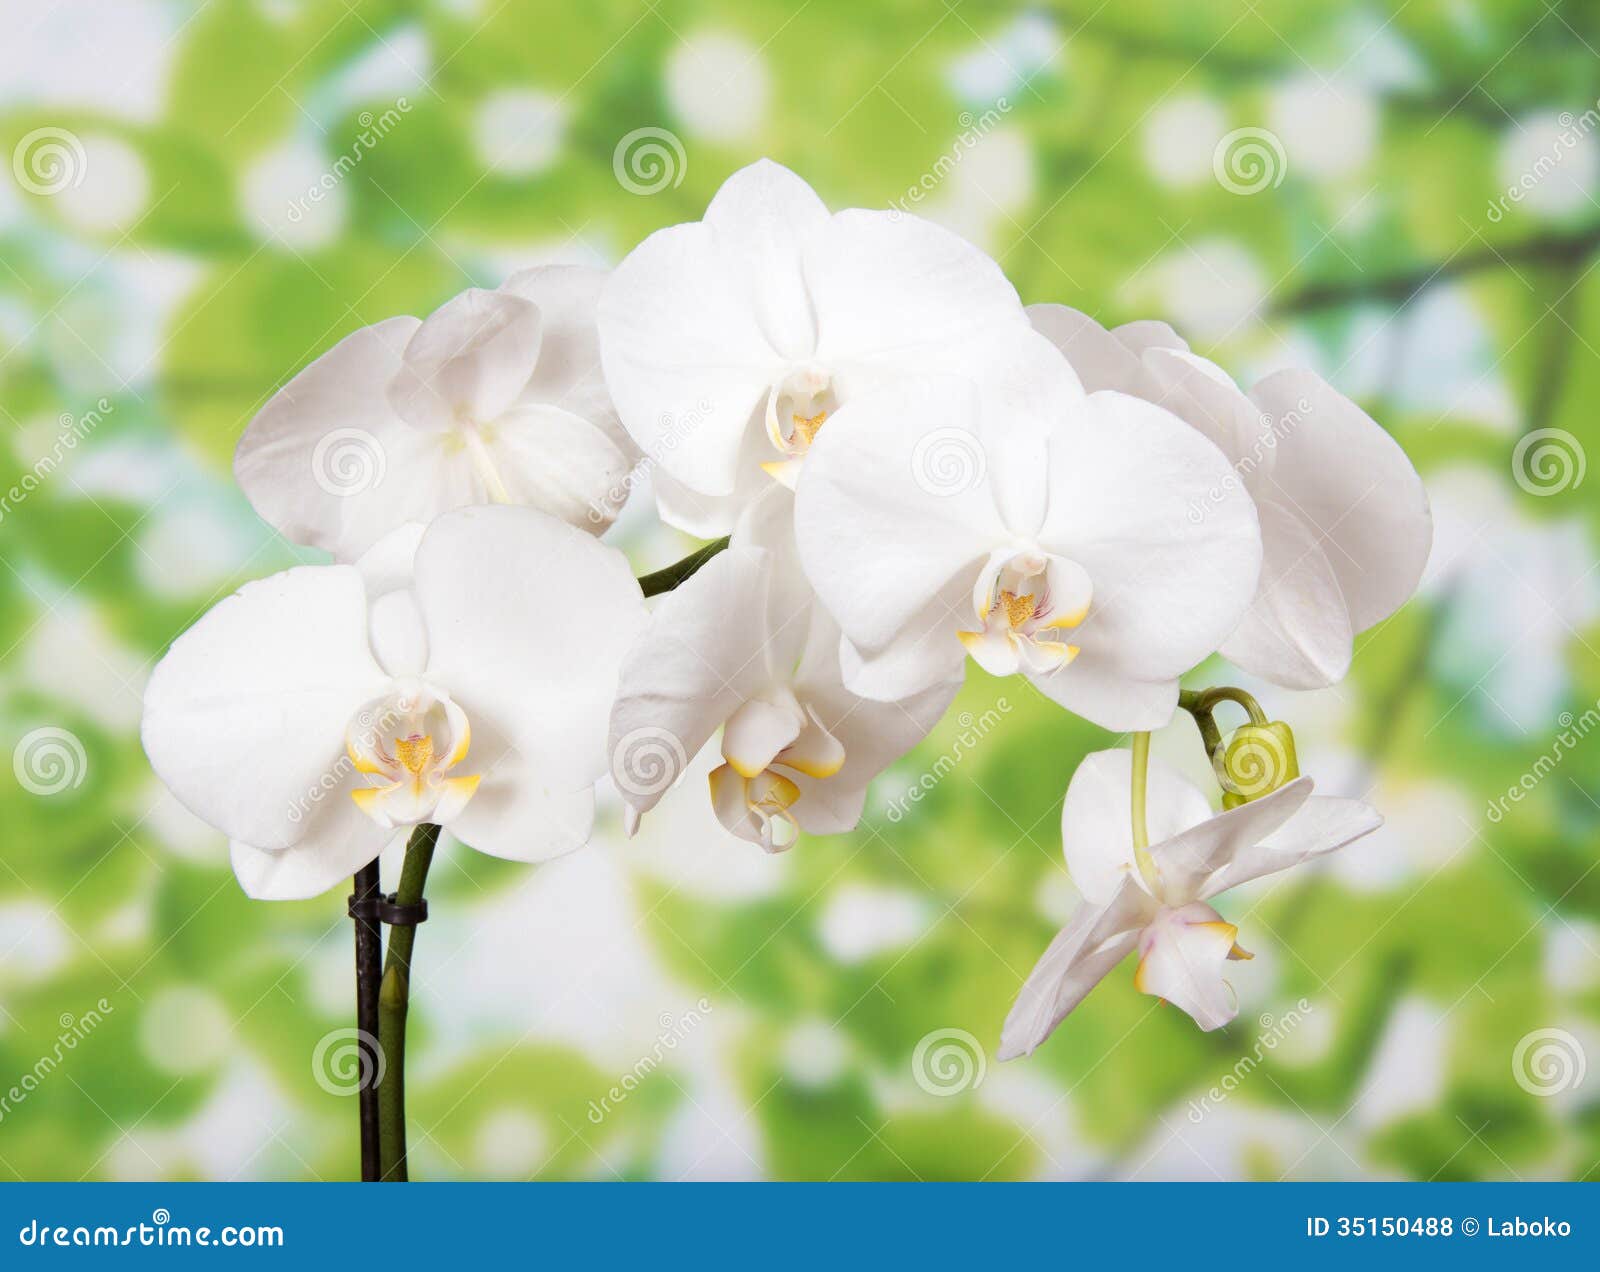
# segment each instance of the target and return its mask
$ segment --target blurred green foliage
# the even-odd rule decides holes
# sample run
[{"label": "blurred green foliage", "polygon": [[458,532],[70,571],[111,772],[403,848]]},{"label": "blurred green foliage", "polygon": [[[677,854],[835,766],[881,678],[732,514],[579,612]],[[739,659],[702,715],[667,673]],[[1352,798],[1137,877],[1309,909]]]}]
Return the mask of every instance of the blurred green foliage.
[{"label": "blurred green foliage", "polygon": [[[1117,741],[975,670],[946,723],[891,774],[862,829],[761,863],[693,817],[629,844],[611,814],[585,858],[530,870],[448,850],[421,938],[411,1080],[416,1172],[431,1177],[1073,1178],[1592,1177],[1600,1158],[1597,1080],[1535,1094],[1518,1045],[1555,1027],[1591,1054],[1600,1035],[1600,741],[1579,738],[1521,799],[1491,810],[1600,698],[1594,478],[1539,489],[1518,442],[1545,429],[1580,462],[1599,450],[1600,320],[1597,100],[1600,9],[1540,2],[974,3],[593,0],[589,3],[242,2],[98,6],[20,37],[39,73],[0,101],[0,140],[15,162],[0,207],[0,410],[12,481],[37,480],[0,512],[0,720],[15,759],[38,729],[64,730],[82,749],[60,791],[0,784],[0,1096],[103,997],[113,1010],[0,1117],[0,1177],[353,1177],[355,1104],[318,1081],[318,1044],[350,1023],[349,936],[340,897],[267,907],[233,885],[224,844],[161,795],[137,744],[138,686],[167,643],[229,588],[310,555],[276,539],[232,488],[227,462],[244,424],[277,386],[348,332],[546,258],[612,262],[653,228],[696,217],[729,171],[764,153],[795,167],[836,207],[905,200],[981,241],[1029,301],[1063,301],[1111,322],[1159,315],[1246,379],[1291,360],[1310,362],[1391,428],[1429,480],[1442,533],[1425,594],[1361,640],[1349,682],[1315,696],[1260,691],[1297,729],[1305,771],[1382,806],[1391,824],[1344,861],[1234,900],[1247,946],[1238,1021],[1210,1036],[1113,975],[1034,1058],[1001,1068],[991,1054],[1012,995],[1071,903],[1059,852],[1059,799],[1078,756]],[[618,182],[619,142],[636,128],[667,129],[682,148],[671,185],[645,196]],[[957,1028],[989,1053],[953,1095],[917,1083],[919,1044]],[[41,193],[23,147],[40,128],[65,130],[83,146],[80,179]],[[1267,183],[1246,195],[1219,178],[1224,133],[1265,129]],[[686,547],[637,508],[614,537],[649,569]],[[953,749],[962,759],[915,804],[892,803]],[[1248,1054],[1259,1059],[1220,1104],[1191,1111]],[[1176,724],[1157,751],[1194,769],[1195,740]],[[1258,1042],[1301,998],[1312,1006],[1279,1048]],[[596,1119],[595,1102],[657,1052],[633,1088]],[[154,85],[151,108],[129,109],[122,74]],[[712,1005],[680,1041],[660,1042],[702,997]],[[996,709],[1000,722],[969,747],[957,739]],[[307,197],[351,153],[325,198]],[[81,446],[58,441],[93,415]]]}]

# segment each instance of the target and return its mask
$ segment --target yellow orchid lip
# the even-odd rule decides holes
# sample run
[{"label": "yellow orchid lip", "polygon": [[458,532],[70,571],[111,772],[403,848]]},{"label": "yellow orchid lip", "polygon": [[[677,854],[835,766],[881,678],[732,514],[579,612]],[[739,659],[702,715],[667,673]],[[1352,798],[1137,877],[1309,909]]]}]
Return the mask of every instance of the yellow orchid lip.
[{"label": "yellow orchid lip", "polygon": [[367,705],[352,719],[346,733],[346,749],[357,773],[381,780],[349,791],[357,808],[384,828],[452,818],[476,794],[482,776],[452,773],[466,755],[470,744],[470,727],[463,711],[445,694],[413,681],[398,686],[390,695]]},{"label": "yellow orchid lip", "polygon": [[760,466],[768,475],[789,489],[795,490],[803,463],[802,459],[786,459],[788,460],[763,462]]},{"label": "yellow orchid lip", "polygon": [[810,707],[803,706],[786,686],[745,702],[725,723],[722,750],[724,762],[708,775],[713,809],[725,828],[771,852],[785,850],[800,833],[800,822],[791,810],[803,799],[804,789],[789,773],[821,781],[840,773],[847,759],[845,748]]},{"label": "yellow orchid lip", "polygon": [[814,366],[802,366],[792,370],[769,389],[765,413],[765,425],[769,443],[783,458],[760,464],[764,472],[790,489],[795,487],[804,457],[835,408],[831,375]]},{"label": "yellow orchid lip", "polygon": [[1090,607],[1088,603],[1077,610],[1060,614],[1042,625],[1049,629],[1064,629],[1078,627],[1087,615]]},{"label": "yellow orchid lip", "polygon": [[[993,552],[974,583],[973,598],[979,629],[957,631],[958,638],[972,658],[993,675],[1009,675],[1021,670],[1036,675],[1052,675],[1075,660],[1082,647],[1053,639],[1052,633],[1078,626],[1090,612],[1092,588],[1087,573],[1079,564],[1028,545],[1016,545]],[[1068,607],[1057,610],[1056,605],[1065,602]]]},{"label": "yellow orchid lip", "polygon": [[785,756],[782,753],[776,762],[793,769],[806,776],[819,780],[829,778],[840,772],[845,763],[845,757],[841,749],[838,759],[824,763],[813,762]]}]

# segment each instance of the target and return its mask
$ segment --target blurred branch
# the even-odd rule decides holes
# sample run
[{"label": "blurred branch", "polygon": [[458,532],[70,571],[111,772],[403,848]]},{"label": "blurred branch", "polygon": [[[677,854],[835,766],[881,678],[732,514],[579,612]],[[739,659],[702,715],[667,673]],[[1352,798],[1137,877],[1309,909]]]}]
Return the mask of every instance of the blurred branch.
[{"label": "blurred branch", "polygon": [[[1286,77],[1303,71],[1307,63],[1285,43],[1281,56],[1233,52],[1220,41],[1172,39],[1151,26],[1137,26],[1118,19],[1114,8],[1098,0],[1084,6],[1057,2],[1034,6],[1063,24],[1068,38],[1086,37],[1131,58],[1177,62],[1227,76],[1230,89],[1237,89],[1242,81],[1261,81]],[[1517,115],[1552,107],[1548,92],[1535,101],[1498,99],[1482,86],[1487,70],[1470,84],[1447,84],[1427,92],[1397,91],[1377,94],[1379,102],[1390,110],[1438,122],[1450,116],[1462,116],[1497,129],[1508,127]],[[1011,12],[1009,6],[989,5],[994,13]],[[1079,8],[1093,8],[1091,13],[1078,12]]]},{"label": "blurred branch", "polygon": [[1442,262],[1383,276],[1313,283],[1273,306],[1274,313],[1293,314],[1370,301],[1390,301],[1402,306],[1433,284],[1502,266],[1512,268],[1519,264],[1582,264],[1600,248],[1600,225],[1568,233],[1541,235],[1517,244],[1459,252]]},{"label": "blurred branch", "polygon": [[1545,427],[1554,413],[1567,383],[1577,337],[1573,326],[1579,286],[1583,276],[1576,263],[1569,269],[1565,288],[1542,321],[1556,320],[1548,327],[1539,355],[1538,365],[1531,389],[1531,397],[1523,431],[1525,435]]}]

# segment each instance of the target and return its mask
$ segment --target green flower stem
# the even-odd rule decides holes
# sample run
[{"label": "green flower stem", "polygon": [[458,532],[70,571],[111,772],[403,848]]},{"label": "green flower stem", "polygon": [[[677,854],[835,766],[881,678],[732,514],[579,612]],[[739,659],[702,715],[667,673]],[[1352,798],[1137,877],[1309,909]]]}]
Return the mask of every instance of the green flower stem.
[{"label": "green flower stem", "polygon": [[1222,732],[1218,727],[1210,711],[1200,706],[1200,693],[1196,690],[1183,690],[1178,695],[1178,706],[1194,717],[1195,726],[1200,732],[1200,743],[1205,749],[1205,757],[1211,760],[1222,743]]},{"label": "green flower stem", "polygon": [[1146,795],[1150,737],[1149,732],[1137,732],[1133,734],[1132,758],[1131,803],[1132,835],[1135,861],[1142,877],[1153,893],[1157,887],[1157,875],[1154,862],[1150,853],[1146,811]]},{"label": "green flower stem", "polygon": [[679,561],[662,569],[640,577],[638,581],[645,597],[650,597],[673,590],[688,579],[705,564],[729,545],[729,537],[724,537],[704,545]]},{"label": "green flower stem", "polygon": [[1255,698],[1245,690],[1234,687],[1221,686],[1195,691],[1179,691],[1179,706],[1199,719],[1201,714],[1209,715],[1220,702],[1230,701],[1242,707],[1248,714],[1251,724],[1261,725],[1268,722],[1268,717]]},{"label": "green flower stem", "polygon": [[[379,1089],[379,1109],[382,1179],[390,1182],[407,1180],[404,1086],[405,1033],[408,1009],[411,960],[416,934],[416,925],[391,926],[385,967],[380,992],[380,1043],[385,1065],[384,1077]],[[440,829],[436,824],[417,825],[407,845],[400,882],[394,899],[399,906],[420,904]]]}]

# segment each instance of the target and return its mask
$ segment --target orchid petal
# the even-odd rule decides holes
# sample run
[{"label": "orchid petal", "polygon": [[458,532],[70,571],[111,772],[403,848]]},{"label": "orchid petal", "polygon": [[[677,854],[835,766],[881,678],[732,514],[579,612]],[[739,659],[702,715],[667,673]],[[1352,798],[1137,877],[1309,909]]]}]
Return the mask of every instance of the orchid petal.
[{"label": "orchid petal", "polygon": [[839,212],[806,242],[805,273],[818,319],[817,360],[834,367],[870,365],[878,372],[919,373],[936,368],[964,374],[981,373],[991,359],[990,346],[1027,332],[1027,322],[1014,288],[994,261],[961,237],[927,220],[890,211],[849,209]]},{"label": "orchid petal", "polygon": [[[1132,838],[1132,759],[1129,750],[1120,748],[1089,753],[1078,765],[1066,790],[1061,819],[1063,848],[1068,871],[1080,893],[1092,904],[1108,905],[1124,881],[1139,883]],[[1151,757],[1148,762],[1145,815],[1150,841],[1157,844],[1212,819],[1212,810],[1206,798],[1195,786],[1158,758]]]},{"label": "orchid petal", "polygon": [[1216,445],[1236,468],[1235,484],[1248,485],[1255,474],[1265,472],[1272,464],[1274,448],[1269,435],[1270,421],[1263,421],[1260,411],[1219,366],[1189,351],[1155,349],[1145,356],[1143,363],[1151,384],[1148,398],[1183,419]]},{"label": "orchid petal", "polygon": [[423,522],[407,522],[395,528],[357,558],[353,564],[362,577],[369,598],[377,598],[395,590],[410,587],[416,549],[426,528]]},{"label": "orchid petal", "polygon": [[631,439],[619,420],[603,378],[597,326],[598,301],[609,275],[607,271],[574,265],[545,265],[514,273],[499,289],[533,303],[540,313],[541,337],[537,362],[515,405],[540,404],[556,407],[579,417],[601,431],[631,462],[637,457]]},{"label": "orchid petal", "polygon": [[1026,309],[1034,329],[1046,337],[1069,361],[1089,394],[1106,388],[1148,398],[1152,381],[1139,356],[1146,348],[1187,348],[1181,338],[1163,322],[1133,323],[1108,331],[1091,317],[1060,304],[1034,304]]},{"label": "orchid petal", "polygon": [[1308,689],[1336,684],[1347,673],[1352,653],[1352,628],[1346,604],[1335,570],[1312,529],[1273,499],[1257,499],[1264,550],[1262,573],[1256,597],[1236,628],[1223,643],[1220,652],[1236,665],[1286,687]]},{"label": "orchid petal", "polygon": [[[840,645],[836,625],[818,622],[795,684],[796,694],[805,701],[823,738],[831,739],[837,751],[818,745],[817,756],[828,755],[828,764],[798,762],[808,737],[806,733],[777,762],[790,768],[802,796],[793,810],[801,828],[811,834],[834,834],[851,830],[861,818],[869,783],[924,739],[943,716],[961,685],[959,674],[943,676],[924,690],[896,701],[882,702],[861,699],[844,686],[838,656]],[[841,755],[843,760],[831,774],[826,771]]]},{"label": "orchid petal", "polygon": [[537,404],[514,407],[496,419],[484,445],[502,483],[505,501],[528,505],[596,535],[602,532],[613,522],[628,494],[629,458],[604,429],[573,413],[552,405]]},{"label": "orchid petal", "polygon": [[890,645],[869,657],[845,637],[840,638],[839,658],[844,682],[852,692],[869,699],[888,702],[900,700],[941,682],[960,679],[966,655],[951,619],[967,590],[964,581],[957,577],[949,588],[914,617]]},{"label": "orchid petal", "polygon": [[301,900],[315,897],[341,884],[348,885],[351,876],[378,857],[388,844],[400,838],[392,831],[385,831],[361,813],[342,788],[325,792],[306,829],[306,834],[295,844],[275,850],[256,848],[237,840],[230,841],[230,858],[234,873],[246,895],[259,900]]},{"label": "orchid petal", "polygon": [[757,549],[729,548],[708,562],[688,581],[660,600],[644,631],[623,662],[608,727],[612,774],[626,803],[642,812],[654,806],[718,727],[767,685],[766,647],[771,637],[766,626],[770,557]]},{"label": "orchid petal", "polygon": [[[467,507],[440,518],[429,527],[416,553],[415,590],[428,633],[428,678],[446,686],[478,731],[486,727],[537,772],[540,781],[558,794],[586,788],[606,769],[605,730],[623,658],[643,626],[646,617],[639,589],[624,556],[580,531],[526,507]],[[504,760],[502,755],[479,751],[474,758],[487,775]],[[489,782],[467,808],[468,817],[490,792]]]},{"label": "orchid petal", "polygon": [[423,521],[476,498],[470,466],[453,458],[442,437],[416,431],[402,421],[387,402],[384,389],[399,369],[402,350],[419,325],[414,318],[397,318],[354,332],[302,371],[270,400],[247,428],[235,455],[234,470],[239,484],[261,517],[294,542],[322,548],[342,561],[351,561],[406,521]]},{"label": "orchid petal", "polygon": [[1148,899],[1133,886],[1123,886],[1106,905],[1081,904],[1032,969],[1004,1023],[998,1054],[1001,1061],[1032,1053],[1084,998],[1135,946],[1147,915]]},{"label": "orchid petal", "polygon": [[658,230],[632,251],[614,271],[599,300],[598,321],[604,374],[624,423],[640,448],[683,485],[712,496],[734,492],[743,443],[770,391],[793,358],[811,352],[800,343],[812,316],[800,271],[799,240],[826,220],[826,210],[798,176],[763,160],[731,176],[708,207],[705,220]]},{"label": "orchid petal", "polygon": [[[1243,870],[1235,868],[1234,862],[1250,862],[1253,868],[1262,861],[1257,846],[1294,816],[1309,799],[1313,786],[1312,778],[1301,777],[1262,797],[1216,815],[1204,822],[1152,846],[1151,850],[1165,897],[1174,902],[1207,899],[1246,880]],[[1294,854],[1280,853],[1268,859],[1280,864],[1268,865],[1250,878],[1295,864]]]},{"label": "orchid petal", "polygon": [[1149,681],[1129,676],[1116,656],[1079,646],[1068,667],[1059,674],[1027,673],[1030,684],[1048,699],[1089,721],[1113,732],[1152,731],[1168,725],[1177,707],[1179,686],[1177,678]]},{"label": "orchid petal", "polygon": [[1254,508],[1218,449],[1171,414],[1128,395],[1105,391],[1089,396],[1079,427],[1057,429],[1050,450],[1050,508],[1038,538],[1045,550],[1080,563],[1096,583],[1090,611],[1071,642],[1103,655],[1130,677],[1154,682],[1183,674],[1216,649],[1237,623],[1255,592],[1261,561],[1261,540]]},{"label": "orchid petal", "polygon": [[1357,406],[1309,371],[1291,370],[1274,373],[1255,386],[1250,396],[1257,408],[1273,420],[1277,451],[1262,496],[1283,500],[1322,541],[1348,607],[1352,630],[1361,632],[1390,615],[1415,591],[1432,546],[1432,520],[1426,492],[1409,458],[1389,434]]},{"label": "orchid petal", "polygon": [[732,492],[720,495],[709,495],[692,489],[676,479],[658,464],[651,464],[649,471],[658,511],[662,522],[696,538],[713,539],[730,533],[743,509],[774,485],[758,467],[753,474],[742,477]]},{"label": "orchid petal", "polygon": [[1228,864],[1207,879],[1201,890],[1202,899],[1273,873],[1286,870],[1309,859],[1331,853],[1381,827],[1384,817],[1364,801],[1344,798],[1311,796],[1284,822],[1254,845],[1238,850]]},{"label": "orchid petal", "polygon": [[383,669],[392,677],[419,676],[426,667],[428,652],[426,628],[414,594],[408,589],[398,589],[387,593],[371,601],[369,609],[369,636],[372,652]]},{"label": "orchid petal", "polygon": [[990,552],[1011,537],[999,515],[986,478],[985,432],[973,432],[980,410],[977,390],[967,381],[932,379],[908,384],[844,405],[812,445],[796,499],[795,528],[805,572],[853,644],[867,655],[881,653],[952,579],[961,575],[965,591]]},{"label": "orchid petal", "polygon": [[145,689],[142,740],[153,768],[183,805],[231,838],[267,849],[282,849],[304,838],[303,806],[339,769],[347,720],[389,682],[368,648],[366,596],[359,573],[349,566],[300,567],[251,583],[217,605],[174,642]]},{"label": "orchid petal", "polygon": [[540,353],[541,323],[538,307],[508,292],[468,289],[439,308],[410,336],[387,397],[395,412],[416,428],[445,433],[465,422],[484,424],[496,418],[516,401],[533,372]]},{"label": "orchid petal", "polygon": [[490,724],[476,723],[473,767],[484,766],[475,789],[450,785],[459,779],[446,779],[446,790],[434,815],[457,839],[480,852],[513,861],[533,863],[552,859],[582,847],[591,836],[594,814],[593,789],[559,790],[547,782],[544,766],[519,747],[511,746]]}]

